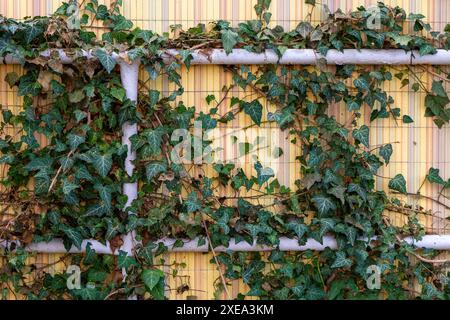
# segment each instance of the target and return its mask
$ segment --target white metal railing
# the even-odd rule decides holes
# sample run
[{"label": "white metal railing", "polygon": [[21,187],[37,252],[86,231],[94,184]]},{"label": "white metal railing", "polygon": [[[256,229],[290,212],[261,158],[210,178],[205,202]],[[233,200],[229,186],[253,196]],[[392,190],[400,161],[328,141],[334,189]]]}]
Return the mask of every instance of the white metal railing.
[{"label": "white metal railing", "polygon": [[[312,49],[288,49],[280,59],[273,50],[267,50],[262,53],[252,53],[242,49],[235,49],[228,55],[221,49],[214,49],[207,55],[197,50],[192,53],[193,57],[190,65],[217,64],[227,64],[231,65],[248,64],[290,64],[307,65],[316,64],[318,58],[324,58],[327,64],[365,64],[370,65],[419,64],[450,65],[450,51],[438,50],[436,54],[420,56],[418,52],[408,52],[399,49],[383,50],[361,49],[363,50],[347,49],[342,52],[335,50],[330,50],[325,58]],[[139,60],[130,64],[120,58],[124,53],[118,54],[113,52],[112,56],[119,62],[122,84],[126,92],[126,97],[132,101],[137,101]],[[298,240],[284,237],[280,237],[279,249],[286,251],[323,250],[327,247],[333,249],[337,248],[336,240],[331,236],[324,236],[322,244],[313,239],[308,239],[305,245],[299,245]],[[450,250],[450,235],[426,235],[419,242],[410,237],[405,238],[402,240],[417,247],[441,250]],[[133,160],[137,157],[131,149],[130,137],[137,133],[137,124],[124,123],[122,127],[122,143],[127,146],[128,152],[125,162],[125,167],[127,174],[132,175],[134,169]],[[208,241],[198,247],[198,239],[191,240],[185,239],[183,247],[173,247],[175,239],[165,238],[157,241],[167,246],[169,251],[186,252],[208,252]],[[61,239],[53,239],[52,241],[35,243],[26,246],[27,250],[45,253],[63,253],[67,252]],[[217,247],[214,251],[264,251],[273,250],[273,247],[260,245],[255,242],[251,244],[244,242],[237,243],[235,239],[231,239],[229,247]],[[96,240],[87,239],[82,242],[81,250],[72,246],[69,252],[76,253],[85,252],[87,244],[91,242],[91,248],[102,254],[117,254],[117,251],[113,253],[109,245],[105,245]],[[81,51],[70,55],[59,48],[59,53],[62,63],[69,64],[77,57],[96,58],[90,51]],[[125,183],[123,187],[123,194],[128,197],[127,208],[137,197],[138,183]],[[131,255],[137,243],[134,232],[123,236],[123,244],[120,249]],[[174,48],[163,53],[163,58],[167,60],[173,59],[178,53]],[[11,64],[19,64],[18,60],[11,56],[0,58],[0,63]],[[13,244],[20,245],[17,241],[0,240],[0,247],[9,247]],[[42,56],[50,56],[50,50],[42,52]]]}]

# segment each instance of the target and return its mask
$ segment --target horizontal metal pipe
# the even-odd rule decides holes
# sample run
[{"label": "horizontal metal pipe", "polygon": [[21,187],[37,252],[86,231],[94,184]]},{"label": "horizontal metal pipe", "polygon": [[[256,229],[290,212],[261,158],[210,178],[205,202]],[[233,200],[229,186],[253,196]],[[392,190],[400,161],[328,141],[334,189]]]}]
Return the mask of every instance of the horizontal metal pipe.
[{"label": "horizontal metal pipe", "polygon": [[[82,244],[80,249],[73,247],[67,252],[61,239],[54,239],[49,242],[41,242],[32,244],[25,246],[26,250],[31,251],[45,253],[82,253],[86,251],[86,246],[91,242],[91,248],[100,254],[118,254],[118,249],[113,253],[109,244],[105,245],[96,240],[83,240]],[[329,235],[323,237],[323,244],[309,237],[305,245],[299,245],[297,239],[293,238],[281,237],[278,249],[282,251],[303,251],[307,250],[322,251],[326,248],[337,249],[337,242],[333,236]],[[413,245],[418,248],[423,248],[439,250],[450,250],[450,235],[425,235],[420,241],[416,241],[411,237],[404,238],[403,241]],[[161,243],[168,247],[168,250],[172,252],[210,252],[206,238],[202,245],[198,246],[199,238],[183,240],[183,247],[173,247],[177,239],[169,238],[164,238],[154,242],[157,244]],[[239,251],[272,251],[278,247],[257,244],[255,240],[253,244],[242,241],[238,243],[233,237],[227,247],[219,246],[214,249],[216,252]],[[20,243],[12,241],[10,243],[4,240],[0,242],[0,247],[6,248],[10,248],[13,243],[20,247]],[[367,242],[368,239],[360,239]],[[370,240],[377,240],[375,237]]]},{"label": "horizontal metal pipe", "polygon": [[[436,54],[420,56],[418,51],[407,51],[400,49],[346,49],[342,52],[335,50],[329,50],[325,57],[312,49],[287,49],[280,59],[273,50],[266,50],[262,53],[253,53],[243,49],[234,49],[228,56],[223,49],[215,49],[206,52],[197,50],[192,53],[193,57],[191,64],[208,64],[231,65],[247,64],[252,65],[266,64],[311,65],[316,64],[318,59],[325,59],[326,63],[332,65],[354,64],[367,65],[404,65],[415,64],[450,65],[450,51],[439,49]],[[168,50],[169,55],[173,56],[177,53],[175,50]]]},{"label": "horizontal metal pipe", "polygon": [[[194,50],[192,53],[193,58],[190,65],[239,65],[280,64],[303,65],[312,65],[316,64],[318,59],[325,59],[326,63],[332,65],[354,64],[367,65],[407,65],[411,64],[416,65],[428,64],[437,65],[450,65],[450,51],[442,49],[438,49],[436,54],[420,56],[419,51],[407,51],[400,49],[346,49],[342,52],[333,49],[328,51],[326,56],[321,55],[315,49],[287,49],[280,59],[274,50],[268,49],[261,53],[256,53],[250,52],[244,49],[233,49],[231,53],[227,54],[223,49],[212,49],[210,50]],[[85,56],[90,59],[95,57],[91,50],[88,51],[82,50],[73,53],[60,49],[56,49],[60,56],[61,62],[66,64],[72,62],[74,58]],[[169,61],[179,54],[177,49],[168,49],[162,55],[163,59]],[[0,63],[13,64],[18,64],[19,60],[8,54],[5,58],[0,58]],[[113,52],[112,55],[117,60],[125,54],[124,52],[119,54]],[[42,51],[42,55],[46,57],[50,56],[50,50]]]}]

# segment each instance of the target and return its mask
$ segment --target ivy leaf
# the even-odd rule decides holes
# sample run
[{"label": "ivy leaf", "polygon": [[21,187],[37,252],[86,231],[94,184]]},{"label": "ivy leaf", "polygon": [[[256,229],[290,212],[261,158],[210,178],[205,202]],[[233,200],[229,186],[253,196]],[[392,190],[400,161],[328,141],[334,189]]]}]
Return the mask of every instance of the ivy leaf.
[{"label": "ivy leaf", "polygon": [[0,156],[0,164],[9,164],[13,163],[13,162],[15,159],[16,158],[12,155],[10,154],[6,154],[2,156]]},{"label": "ivy leaf", "polygon": [[351,227],[347,226],[344,232],[346,235],[349,242],[351,246],[355,246],[354,245],[356,238],[356,228]]},{"label": "ivy leaf", "polygon": [[445,181],[440,177],[439,173],[439,169],[434,168],[430,168],[428,173],[426,177],[429,182],[438,184],[443,185],[445,184]]},{"label": "ivy leaf", "polygon": [[361,106],[357,101],[352,99],[353,100],[351,100],[347,102],[348,110],[348,111],[352,111],[359,110]]},{"label": "ivy leaf", "polygon": [[[428,94],[425,98],[425,105],[427,108],[427,110],[431,111],[433,115],[438,116],[440,115],[444,108],[449,102],[449,101],[448,97],[444,97],[437,95]],[[424,116],[427,116],[427,112],[426,115]]]},{"label": "ivy leaf", "polygon": [[107,222],[107,230],[105,236],[106,240],[110,240],[114,237],[119,233],[122,226],[122,225],[118,219],[108,219]]},{"label": "ivy leaf", "polygon": [[237,44],[239,35],[235,32],[231,30],[227,29],[225,30],[221,30],[221,38],[224,49],[227,54],[231,53],[234,46]]},{"label": "ivy leaf", "polygon": [[122,102],[124,102],[123,101],[125,97],[125,90],[123,88],[117,87],[115,87],[111,89],[111,95],[118,100]]},{"label": "ivy leaf", "polygon": [[336,223],[336,222],[334,219],[330,218],[324,218],[320,219],[320,237],[322,237],[328,232],[333,230]]},{"label": "ivy leaf", "polygon": [[348,192],[356,192],[364,201],[367,200],[367,196],[366,192],[362,186],[361,188],[361,185],[353,183],[352,183],[348,185]]},{"label": "ivy leaf", "polygon": [[107,71],[109,74],[113,70],[116,64],[116,60],[105,51],[106,50],[101,49],[97,49],[95,52],[95,54],[99,60],[100,62]]},{"label": "ivy leaf", "polygon": [[[15,72],[10,72],[9,74],[8,72],[4,79],[8,84],[11,88],[16,85],[16,84],[19,80],[20,79],[17,73]],[[3,110],[2,112],[4,112]]]},{"label": "ivy leaf", "polygon": [[24,168],[30,171],[41,170],[46,170],[46,171],[50,169],[53,163],[53,159],[48,157],[44,157],[46,158],[35,158],[30,161]]},{"label": "ivy leaf", "polygon": [[91,175],[86,167],[87,166],[82,165],[81,164],[75,172],[75,177],[78,179],[84,179],[88,181],[92,181],[93,179],[92,175]]},{"label": "ivy leaf", "polygon": [[157,90],[150,90],[149,93],[150,103],[150,107],[154,107],[158,102],[159,100],[160,92]]},{"label": "ivy leaf", "polygon": [[318,210],[321,215],[326,214],[328,211],[337,209],[336,208],[336,206],[334,202],[328,197],[321,195],[317,195],[313,197],[312,200],[315,204]]},{"label": "ivy leaf", "polygon": [[87,113],[83,111],[77,109],[77,110],[74,111],[75,118],[77,122],[77,123],[81,121],[87,117]]},{"label": "ivy leaf", "polygon": [[422,292],[424,299],[428,299],[429,300],[437,298],[438,299],[445,299],[444,296],[444,294],[437,289],[432,283],[426,283],[423,285]]},{"label": "ivy leaf", "polygon": [[195,191],[192,191],[188,196],[188,197],[185,203],[186,205],[187,212],[190,213],[194,212],[200,209],[201,209],[201,204],[199,200]]},{"label": "ivy leaf", "polygon": [[76,90],[70,93],[69,94],[69,101],[72,103],[77,103],[82,101],[85,97],[85,93],[80,89],[81,90]]},{"label": "ivy leaf", "polygon": [[255,123],[259,126],[261,123],[262,114],[262,110],[263,108],[261,104],[258,100],[255,100],[249,103],[247,102],[243,102],[243,108],[245,113],[250,116],[254,123]]},{"label": "ivy leaf", "polygon": [[313,28],[309,22],[303,21],[301,22],[300,22],[296,28],[296,30],[303,38],[307,38],[310,34],[312,32]]},{"label": "ivy leaf", "polygon": [[70,134],[67,136],[69,147],[70,145],[71,150],[75,150],[79,145],[85,142],[85,137],[78,135],[74,134]]},{"label": "ivy leaf", "polygon": [[299,240],[307,233],[308,229],[307,225],[306,225],[303,223],[297,221],[293,221],[291,222],[290,222],[286,225],[288,229],[293,231],[296,235]]},{"label": "ivy leaf", "polygon": [[355,139],[364,145],[364,146],[369,147],[369,129],[366,125],[362,125],[359,129],[355,129],[352,134]]},{"label": "ivy leaf", "polygon": [[79,231],[77,229],[69,227],[65,225],[61,225],[61,229],[64,233],[71,241],[76,248],[80,250],[81,250],[82,240],[83,242],[83,237]]},{"label": "ivy leaf", "polygon": [[97,204],[89,206],[85,213],[85,216],[88,217],[95,216],[100,217],[107,213],[108,212],[108,208],[105,205],[101,204]]},{"label": "ivy leaf", "polygon": [[164,274],[161,270],[157,269],[144,269],[141,275],[141,279],[149,291],[153,290],[158,283],[163,279],[164,279]]},{"label": "ivy leaf", "polygon": [[150,149],[150,155],[159,155],[161,151],[161,146],[162,136],[163,132],[162,131],[158,129],[153,129],[155,130],[147,129],[143,134],[147,139],[148,144]]},{"label": "ivy leaf", "polygon": [[157,175],[166,171],[166,164],[162,162],[152,162],[148,164],[147,164],[145,168],[146,170],[146,175],[147,179],[149,182]]},{"label": "ivy leaf", "polygon": [[258,163],[255,163],[254,167],[257,172],[257,182],[259,186],[261,186],[270,179],[270,178],[275,176],[273,169],[269,167],[262,167],[261,163],[260,162],[256,162]]},{"label": "ivy leaf", "polygon": [[118,115],[119,124],[122,125],[126,122],[135,123],[136,123],[137,119],[137,115],[136,108],[132,103],[127,103],[123,104],[119,111],[119,117]]},{"label": "ivy leaf", "polygon": [[131,267],[132,266],[139,266],[139,265],[136,260],[132,257],[127,255],[127,253],[121,250],[119,251],[118,260],[118,267],[122,269],[127,269]]},{"label": "ivy leaf", "polygon": [[336,258],[331,267],[332,268],[339,268],[350,267],[352,264],[352,260],[347,258],[346,257],[345,253],[341,251],[337,251],[339,252],[336,252]]},{"label": "ivy leaf", "polygon": [[408,35],[403,35],[393,34],[391,33],[390,35],[396,44],[403,46],[407,46],[408,44],[412,39],[412,37]]},{"label": "ivy leaf", "polygon": [[180,50],[181,59],[185,65],[188,70],[190,67],[190,63],[193,58],[193,57],[190,51],[188,50]]},{"label": "ivy leaf", "polygon": [[393,149],[391,144],[386,144],[381,147],[379,151],[380,156],[385,160],[386,165],[388,164],[391,156],[393,152]]},{"label": "ivy leaf", "polygon": [[388,187],[391,189],[399,192],[405,194],[407,193],[406,186],[406,181],[402,174],[397,174],[394,178],[389,181]]},{"label": "ivy leaf", "polygon": [[37,37],[43,33],[43,28],[40,26],[33,23],[26,29],[25,34],[25,40],[27,44],[29,44]]},{"label": "ivy leaf", "polygon": [[113,29],[114,31],[127,30],[131,29],[133,26],[133,22],[127,19],[123,16],[118,16],[117,20],[114,23],[114,27]]},{"label": "ivy leaf", "polygon": [[112,157],[110,154],[106,154],[102,155],[98,153],[95,153],[92,157],[92,163],[98,174],[99,174],[103,177],[107,176],[112,166]]},{"label": "ivy leaf", "polygon": [[80,297],[80,299],[85,300],[102,300],[105,298],[105,294],[104,294],[98,290],[96,288],[87,286],[88,287],[86,287],[76,290],[76,295]]},{"label": "ivy leaf", "polygon": [[312,41],[320,41],[323,37],[323,32],[319,29],[314,29],[316,30],[312,31],[310,39]]},{"label": "ivy leaf", "polygon": [[414,121],[411,117],[407,115],[403,115],[402,119],[403,123],[409,124],[407,123],[413,123]]},{"label": "ivy leaf", "polygon": [[368,83],[366,79],[362,77],[358,77],[358,78],[354,80],[354,84],[356,88],[360,89],[362,91],[368,91],[370,88]]},{"label": "ivy leaf", "polygon": [[346,203],[345,202],[345,194],[346,188],[343,186],[338,185],[331,188],[327,191],[328,193],[333,195],[340,200],[341,200],[342,204]]},{"label": "ivy leaf", "polygon": [[112,196],[111,197],[112,191],[110,186],[105,186],[101,184],[96,184],[95,186],[94,184],[94,189],[98,191],[101,199],[102,200],[102,204],[106,207],[108,211],[110,211],[112,206],[111,202]]},{"label": "ivy leaf", "polygon": [[447,94],[443,86],[443,82],[442,80],[438,81],[434,80],[432,84],[432,92],[433,92],[437,95],[441,97],[446,98],[447,96]]},{"label": "ivy leaf", "polygon": [[69,181],[66,178],[64,181],[63,179],[63,184],[62,189],[64,194],[67,195],[69,194],[76,189],[79,188],[79,185]]},{"label": "ivy leaf", "polygon": [[43,194],[47,193],[51,182],[49,176],[39,176],[41,177],[36,177],[35,180],[34,186],[35,194]]}]

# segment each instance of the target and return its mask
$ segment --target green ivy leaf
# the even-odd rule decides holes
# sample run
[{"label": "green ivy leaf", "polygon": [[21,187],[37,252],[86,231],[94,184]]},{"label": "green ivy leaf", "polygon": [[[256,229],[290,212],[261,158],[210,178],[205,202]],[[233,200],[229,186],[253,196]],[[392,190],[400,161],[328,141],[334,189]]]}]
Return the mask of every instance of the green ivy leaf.
[{"label": "green ivy leaf", "polygon": [[195,191],[192,191],[188,196],[187,200],[185,201],[187,212],[190,213],[194,212],[201,209],[201,204],[199,200]]},{"label": "green ivy leaf", "polygon": [[128,255],[127,254],[127,253],[121,250],[119,251],[118,260],[118,267],[121,269],[128,269],[133,266],[139,266],[138,262],[132,257]]},{"label": "green ivy leaf", "polygon": [[409,124],[407,123],[413,123],[414,121],[411,117],[407,115],[403,115],[402,119],[403,123]]},{"label": "green ivy leaf", "polygon": [[103,177],[107,176],[112,166],[112,157],[110,154],[106,154],[102,155],[98,153],[95,153],[92,157],[92,163],[98,174],[99,174]]},{"label": "green ivy leaf", "polygon": [[255,123],[259,126],[261,123],[262,114],[262,110],[263,108],[261,104],[258,100],[255,100],[249,103],[247,102],[242,102],[242,105],[245,113],[250,116],[254,123]]},{"label": "green ivy leaf", "polygon": [[322,237],[327,233],[333,230],[336,223],[335,219],[331,218],[323,218],[321,219],[320,220],[320,230],[319,234],[321,238]]},{"label": "green ivy leaf", "polygon": [[328,193],[333,195],[340,200],[341,200],[342,204],[346,203],[345,202],[345,196],[346,188],[343,186],[338,185],[331,188],[327,191]]},{"label": "green ivy leaf", "polygon": [[81,121],[87,117],[87,113],[83,111],[77,109],[77,110],[74,111],[75,118],[77,122],[77,123]]},{"label": "green ivy leaf", "polygon": [[117,87],[113,87],[110,92],[113,97],[122,102],[124,102],[123,101],[125,97],[125,90],[123,88]]},{"label": "green ivy leaf", "polygon": [[313,29],[312,25],[309,22],[305,21],[301,21],[296,28],[296,30],[302,37],[306,39],[309,36]]},{"label": "green ivy leaf", "polygon": [[405,194],[407,193],[406,186],[406,181],[402,174],[397,174],[394,178],[389,181],[388,187],[391,189],[399,192]]},{"label": "green ivy leaf", "polygon": [[53,159],[49,157],[44,157],[42,158],[35,158],[30,161],[24,168],[30,171],[41,170],[49,171],[50,170],[53,163]]},{"label": "green ivy leaf", "polygon": [[339,252],[336,252],[336,258],[331,267],[332,268],[341,268],[350,267],[352,264],[352,260],[347,258],[346,257],[345,253],[341,251],[337,251]]},{"label": "green ivy leaf", "polygon": [[161,173],[165,172],[167,167],[165,163],[161,162],[150,162],[152,163],[148,163],[145,168],[146,170],[146,175],[148,182],[151,182],[154,177]]},{"label": "green ivy leaf", "polygon": [[64,233],[71,241],[76,248],[80,250],[81,250],[82,240],[83,242],[83,237],[80,232],[77,229],[64,225],[59,226]]},{"label": "green ivy leaf", "polygon": [[288,229],[293,231],[296,235],[298,239],[301,239],[308,231],[308,226],[303,223],[297,221],[295,221],[290,222],[286,225]]},{"label": "green ivy leaf", "polygon": [[158,283],[162,280],[164,279],[164,274],[161,270],[157,269],[144,269],[141,274],[141,278],[145,285],[148,290],[153,290]]},{"label": "green ivy leaf", "polygon": [[66,195],[70,194],[70,193],[80,187],[79,186],[79,185],[75,183],[71,182],[66,179],[64,179],[62,189],[64,194]]},{"label": "green ivy leaf", "polygon": [[317,195],[313,197],[312,200],[315,204],[320,214],[323,215],[327,213],[332,210],[336,210],[336,206],[334,202],[328,197],[321,195]]},{"label": "green ivy leaf", "polygon": [[149,93],[150,103],[150,107],[154,107],[158,102],[159,100],[160,92],[157,90],[150,90]]},{"label": "green ivy leaf", "polygon": [[41,26],[36,24],[37,23],[33,23],[26,29],[25,34],[25,40],[27,44],[29,44],[36,38],[42,34],[44,30],[43,29]]},{"label": "green ivy leaf", "polygon": [[148,155],[159,155],[161,151],[161,145],[163,132],[159,129],[149,129],[144,131],[143,134],[146,138],[148,143],[150,154]]},{"label": "green ivy leaf", "polygon": [[231,30],[227,29],[225,30],[221,30],[221,38],[224,49],[227,54],[231,53],[234,46],[237,44],[239,35],[235,32]]},{"label": "green ivy leaf", "polygon": [[12,164],[15,159],[15,157],[14,156],[10,154],[5,154],[7,155],[0,156],[0,164]]},{"label": "green ivy leaf", "polygon": [[436,183],[441,185],[445,185],[445,181],[440,177],[439,172],[441,170],[434,168],[430,168],[428,173],[426,177],[428,181],[432,183]]},{"label": "green ivy leaf", "polygon": [[355,78],[354,83],[355,87],[361,90],[362,91],[369,91],[370,89],[369,84],[365,78],[361,77],[360,77],[356,79]]},{"label": "green ivy leaf", "polygon": [[113,70],[116,65],[116,60],[105,51],[106,50],[101,49],[97,49],[95,52],[95,56],[96,55],[100,62],[107,71],[109,74]]},{"label": "green ivy leaf", "polygon": [[101,204],[97,204],[89,206],[85,213],[85,216],[88,217],[95,216],[100,217],[104,215],[108,212],[108,208],[105,205]]},{"label": "green ivy leaf", "polygon": [[101,199],[102,201],[102,205],[106,207],[108,211],[110,211],[112,207],[112,202],[111,204],[112,198],[112,192],[111,187],[107,185],[105,186],[101,184],[96,184],[95,186],[94,184],[94,189],[98,191]]},{"label": "green ivy leaf", "polygon": [[393,152],[393,149],[391,144],[386,144],[381,147],[379,151],[380,156],[385,160],[386,165],[388,164],[391,156]]},{"label": "green ivy leaf", "polygon": [[369,129],[366,125],[362,125],[359,129],[355,129],[352,134],[355,139],[364,145],[364,146],[369,147]]},{"label": "green ivy leaf", "polygon": [[67,136],[69,147],[70,145],[71,150],[73,150],[77,149],[79,145],[85,142],[85,137],[74,134],[70,134]]},{"label": "green ivy leaf", "polygon": [[85,97],[85,93],[80,89],[81,90],[76,90],[70,93],[69,94],[69,101],[72,103],[78,103],[82,101]]},{"label": "green ivy leaf", "polygon": [[437,95],[441,97],[447,98],[447,94],[443,86],[443,82],[442,80],[438,81],[434,80],[432,84],[432,92],[433,92]]},{"label": "green ivy leaf", "polygon": [[390,33],[390,35],[396,44],[403,46],[407,46],[408,44],[412,39],[412,37],[408,35],[402,35]]}]

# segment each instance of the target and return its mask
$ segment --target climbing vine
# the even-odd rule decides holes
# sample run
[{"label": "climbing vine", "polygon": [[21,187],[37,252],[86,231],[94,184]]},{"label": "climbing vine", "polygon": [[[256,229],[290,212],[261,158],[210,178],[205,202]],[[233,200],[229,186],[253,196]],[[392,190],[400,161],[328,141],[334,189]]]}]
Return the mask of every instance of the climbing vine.
[{"label": "climbing vine", "polygon": [[[20,61],[24,74],[9,73],[5,80],[24,99],[20,113],[14,113],[6,106],[2,107],[0,164],[4,165],[0,193],[3,219],[0,223],[0,240],[9,243],[1,253],[0,284],[3,296],[18,294],[30,299],[124,299],[128,297],[163,299],[167,289],[183,292],[191,290],[189,280],[178,274],[184,263],[164,261],[160,255],[168,250],[158,239],[166,237],[177,239],[173,246],[181,247],[186,239],[197,239],[199,247],[208,242],[221,275],[216,283],[218,295],[223,292],[229,297],[227,287],[231,280],[240,279],[250,288],[237,297],[256,296],[265,299],[421,298],[426,299],[449,299],[450,291],[440,280],[448,261],[437,258],[438,252],[417,249],[401,239],[407,235],[419,239],[427,233],[420,220],[434,213],[417,206],[412,206],[375,188],[378,169],[389,163],[394,148],[391,143],[373,147],[369,140],[369,126],[360,123],[363,109],[370,110],[370,122],[385,117],[407,124],[415,120],[402,113],[382,84],[396,77],[405,85],[425,92],[424,115],[432,118],[439,128],[450,121],[449,99],[442,83],[450,81],[450,76],[438,67],[422,67],[439,78],[429,86],[407,66],[403,69],[346,65],[327,68],[321,59],[314,68],[283,65],[223,66],[233,79],[219,94],[205,96],[208,112],[184,104],[180,68],[190,68],[193,49],[207,56],[215,48],[222,48],[229,54],[234,47],[256,52],[272,49],[281,57],[288,48],[311,48],[325,56],[330,49],[358,48],[418,50],[420,55],[435,54],[437,48],[450,49],[450,25],[441,33],[433,32],[420,14],[406,14],[404,10],[379,3],[382,30],[366,28],[370,13],[363,6],[348,14],[338,11],[316,26],[304,20],[291,32],[270,25],[270,0],[259,0],[255,8],[258,18],[232,27],[228,21],[218,21],[184,30],[178,25],[172,26],[170,34],[161,35],[137,28],[120,13],[121,1],[115,1],[109,9],[92,0],[83,5],[79,28],[72,28],[73,3],[65,3],[52,16],[31,18],[22,22],[0,16],[0,57]],[[293,187],[282,185],[260,159],[253,157],[253,171],[244,170],[232,162],[184,165],[172,160],[179,142],[171,139],[177,129],[192,131],[196,122],[200,122],[204,131],[231,123],[240,113],[252,121],[252,128],[274,123],[287,135],[289,143],[301,150],[297,157],[301,175]],[[110,246],[118,255],[99,255],[88,244],[85,254],[65,254],[58,262],[81,266],[82,289],[67,289],[67,273],[50,273],[47,266],[39,267],[26,262],[32,254],[24,250],[29,243],[48,241],[61,237],[68,251],[72,246],[81,249],[83,239],[95,239]],[[139,58],[149,80],[139,82],[140,91],[137,103],[126,99],[114,53],[127,63]],[[277,249],[281,237],[295,238],[304,245],[309,237],[321,243],[326,235],[334,235],[338,250],[284,252]],[[128,151],[121,141],[121,128],[124,123],[138,124],[139,132],[130,139],[136,155],[134,175],[128,176],[123,165]],[[213,248],[228,245],[231,239],[275,247],[269,254],[252,252],[216,253]],[[381,290],[366,288],[367,268],[374,265],[382,270]],[[129,207],[121,185],[131,182],[139,182],[139,197]],[[450,185],[433,167],[423,182],[441,185],[440,198]],[[405,178],[398,174],[389,180],[389,189],[399,194],[408,195]],[[138,243],[132,255],[120,250],[124,235],[134,232]],[[168,80],[174,89],[169,93],[153,89],[148,83],[161,77]],[[341,123],[328,112],[333,103],[349,113],[348,121]],[[233,141],[241,146],[241,156],[252,155],[259,142]],[[201,144],[200,156],[214,152],[213,141],[205,139]],[[178,288],[167,288],[165,277],[182,278]],[[401,215],[407,223],[400,225],[391,223],[389,214]],[[58,49],[63,50],[74,62],[63,64]],[[402,27],[407,20],[413,22],[413,33],[405,33]],[[252,92],[251,98],[233,94],[240,91]],[[178,54],[169,55],[165,49],[178,49]],[[81,50],[92,53],[93,58],[80,54]],[[272,109],[267,111],[262,102],[267,101]],[[103,31],[99,39],[93,29]],[[277,148],[280,157],[284,150]]]}]

